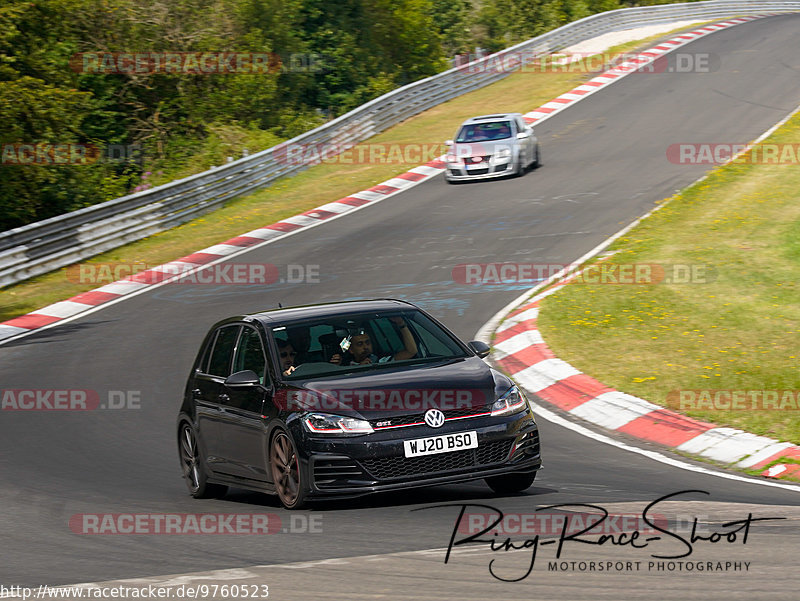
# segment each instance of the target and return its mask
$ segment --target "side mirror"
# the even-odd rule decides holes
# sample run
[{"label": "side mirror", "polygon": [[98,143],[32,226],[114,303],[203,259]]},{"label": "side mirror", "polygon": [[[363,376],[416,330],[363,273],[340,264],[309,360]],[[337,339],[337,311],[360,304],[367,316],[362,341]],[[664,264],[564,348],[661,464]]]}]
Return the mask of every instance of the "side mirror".
[{"label": "side mirror", "polygon": [[525,132],[521,132],[516,135],[517,139],[521,139],[520,140],[529,138],[531,134],[531,133],[528,132],[526,130]]},{"label": "side mirror", "polygon": [[443,143],[447,146],[452,146],[454,145],[454,141],[451,139],[452,140],[447,140]]},{"label": "side mirror", "polygon": [[480,358],[484,358],[489,355],[491,350],[490,346],[485,343],[481,341],[472,341],[467,344]]},{"label": "side mirror", "polygon": [[246,387],[255,386],[260,384],[260,380],[257,374],[250,370],[245,370],[234,373],[227,377],[224,383],[226,386],[233,387]]}]

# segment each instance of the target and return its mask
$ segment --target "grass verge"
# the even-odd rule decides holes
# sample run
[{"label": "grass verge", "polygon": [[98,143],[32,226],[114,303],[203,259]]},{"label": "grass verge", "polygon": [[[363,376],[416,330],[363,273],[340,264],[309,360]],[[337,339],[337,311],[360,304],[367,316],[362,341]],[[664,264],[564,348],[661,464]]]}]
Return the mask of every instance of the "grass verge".
[{"label": "grass verge", "polygon": [[[385,162],[350,164],[334,161],[317,165],[293,177],[280,180],[273,186],[233,200],[222,208],[181,226],[96,256],[84,263],[97,264],[117,263],[125,265],[140,264],[153,266],[167,262],[254,229],[311,209],[369,187],[418,165],[421,161],[401,162],[390,155]],[[492,85],[459,97],[420,114],[370,139],[352,151],[352,156],[359,156],[361,147],[413,144],[417,146],[436,145],[451,137],[460,122],[477,114],[500,111],[527,112],[591,78],[591,74],[563,70],[559,72],[523,72],[515,73]],[[11,319],[110,282],[77,282],[68,276],[67,267],[3,289],[0,295],[0,321]],[[603,54],[632,52],[636,48],[648,46],[671,32],[613,47]]]},{"label": "grass verge", "polygon": [[[707,178],[686,189],[611,246],[613,265],[664,265],[666,275],[685,276],[686,283],[650,283],[619,285],[578,282],[544,299],[538,324],[551,350],[569,363],[614,388],[681,411],[692,417],[800,444],[800,413],[798,409],[800,306],[797,302],[800,277],[800,160],[779,164],[758,164],[746,159],[714,169]],[[761,144],[796,145],[800,137],[800,113]],[[659,266],[651,270],[661,276]]]}]

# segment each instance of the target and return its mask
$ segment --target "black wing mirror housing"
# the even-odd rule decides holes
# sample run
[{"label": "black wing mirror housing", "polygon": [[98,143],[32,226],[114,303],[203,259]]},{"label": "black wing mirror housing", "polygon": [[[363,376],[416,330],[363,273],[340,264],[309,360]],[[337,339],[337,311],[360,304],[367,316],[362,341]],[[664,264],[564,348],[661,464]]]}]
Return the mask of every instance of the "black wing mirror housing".
[{"label": "black wing mirror housing", "polygon": [[470,341],[468,344],[471,349],[481,358],[484,358],[489,355],[491,349],[489,345],[481,341]]},{"label": "black wing mirror housing", "polygon": [[246,370],[242,371],[236,372],[227,377],[224,383],[226,386],[235,387],[246,387],[255,386],[260,384],[260,379],[254,371],[250,370]]}]

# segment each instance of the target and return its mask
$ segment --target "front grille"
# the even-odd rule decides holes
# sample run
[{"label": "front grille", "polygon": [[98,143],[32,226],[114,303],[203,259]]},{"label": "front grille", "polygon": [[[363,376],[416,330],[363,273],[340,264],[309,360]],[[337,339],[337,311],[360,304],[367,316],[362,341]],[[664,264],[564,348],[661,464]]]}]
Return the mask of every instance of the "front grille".
[{"label": "front grille", "polygon": [[468,175],[481,175],[486,174],[490,171],[489,170],[488,168],[483,168],[479,169],[469,169],[467,172]]},{"label": "front grille", "polygon": [[[407,426],[413,424],[424,424],[424,413],[416,413],[395,417],[388,419],[372,420],[370,423],[374,428],[379,429],[387,427]],[[488,407],[477,407],[475,408],[467,408],[447,410],[443,411],[446,420],[456,418],[460,418],[472,415],[489,413]],[[387,421],[392,422],[387,426],[377,426],[378,423],[384,423]]]},{"label": "front grille", "polygon": [[352,459],[345,457],[339,457],[337,458],[319,458],[315,460],[313,472],[315,484],[320,488],[350,485],[352,480],[367,480],[368,478],[361,467]]},{"label": "front grille", "polygon": [[459,451],[412,458],[394,457],[360,460],[367,471],[379,480],[388,480],[424,474],[434,474],[438,472],[447,472],[504,462],[508,456],[513,442],[512,438],[483,443],[476,449],[470,449]]}]

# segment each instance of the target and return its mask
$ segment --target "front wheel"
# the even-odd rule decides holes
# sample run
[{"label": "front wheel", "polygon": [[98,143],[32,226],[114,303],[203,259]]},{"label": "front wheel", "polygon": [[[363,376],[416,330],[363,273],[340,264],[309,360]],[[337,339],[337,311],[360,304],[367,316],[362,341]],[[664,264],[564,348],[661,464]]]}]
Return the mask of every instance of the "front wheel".
[{"label": "front wheel", "polygon": [[540,148],[537,144],[536,151],[536,157],[534,161],[531,166],[533,168],[537,168],[541,166],[542,164],[541,153]]},{"label": "front wheel", "polygon": [[194,429],[188,422],[182,422],[179,431],[179,452],[183,473],[190,495],[195,498],[216,498],[224,496],[227,491],[227,486],[209,483],[207,474],[205,470],[203,457],[198,445]]},{"label": "front wheel", "polygon": [[498,476],[489,477],[485,479],[486,482],[495,493],[502,494],[516,493],[527,489],[534,483],[537,471],[530,473],[518,473],[506,474]]},{"label": "front wheel", "polygon": [[306,492],[303,488],[299,460],[293,442],[285,431],[280,430],[273,436],[270,446],[270,463],[274,486],[281,502],[287,509],[299,509],[305,505]]}]

